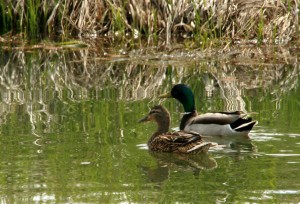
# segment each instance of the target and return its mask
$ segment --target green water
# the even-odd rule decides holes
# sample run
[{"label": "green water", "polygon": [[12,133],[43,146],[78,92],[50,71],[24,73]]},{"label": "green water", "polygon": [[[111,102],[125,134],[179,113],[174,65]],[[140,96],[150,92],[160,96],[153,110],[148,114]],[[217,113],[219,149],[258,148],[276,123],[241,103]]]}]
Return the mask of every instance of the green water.
[{"label": "green water", "polygon": [[[0,203],[224,203],[296,203],[300,201],[300,87],[299,64],[247,65],[238,65],[220,61],[187,61],[186,63],[174,61],[140,60],[135,61],[128,58],[104,58],[84,50],[70,51],[1,51],[0,96],[0,149],[1,153],[0,168]],[[156,96],[169,90],[176,83],[188,83],[195,93],[198,112],[229,110],[243,110],[252,113],[252,117],[259,122],[250,134],[251,140],[231,138],[223,138],[218,141],[224,146],[212,150],[206,155],[193,156],[158,153],[151,153],[146,148],[146,143],[155,128],[155,124],[140,124],[136,122],[149,111],[150,107],[160,102],[170,110],[172,118],[172,127],[177,128],[183,109],[176,100],[158,100]]]}]

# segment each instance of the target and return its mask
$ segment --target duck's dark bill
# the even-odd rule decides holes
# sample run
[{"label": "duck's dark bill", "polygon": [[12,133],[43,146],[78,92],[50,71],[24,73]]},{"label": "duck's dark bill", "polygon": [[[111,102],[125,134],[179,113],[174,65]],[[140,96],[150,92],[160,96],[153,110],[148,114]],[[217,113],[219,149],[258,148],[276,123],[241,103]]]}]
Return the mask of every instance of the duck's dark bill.
[{"label": "duck's dark bill", "polygon": [[145,117],[140,119],[138,122],[139,123],[150,121],[150,117],[148,115],[146,116]]}]

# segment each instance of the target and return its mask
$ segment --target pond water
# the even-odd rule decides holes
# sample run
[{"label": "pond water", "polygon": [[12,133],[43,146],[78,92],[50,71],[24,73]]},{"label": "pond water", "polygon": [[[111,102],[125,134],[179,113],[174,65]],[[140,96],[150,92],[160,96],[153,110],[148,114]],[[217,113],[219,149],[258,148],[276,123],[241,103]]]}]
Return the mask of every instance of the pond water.
[{"label": "pond water", "polygon": [[[300,68],[299,63],[252,63],[240,61],[216,59],[168,58],[134,57],[126,55],[101,55],[86,49],[69,50],[65,49],[32,50],[2,49],[0,57],[0,149],[1,153],[0,168],[0,203],[224,203],[295,203],[300,202]],[[197,112],[242,110],[250,113],[258,123],[250,134],[250,140],[241,138],[218,138],[222,147],[211,149],[208,154],[193,156],[149,152],[146,147],[146,142],[155,129],[155,124],[140,124],[136,122],[148,112],[151,106],[160,103],[170,110],[172,118],[172,128],[178,127],[183,108],[180,103],[173,99],[161,100],[157,96],[170,90],[175,83],[184,83],[189,85],[195,93]]]}]

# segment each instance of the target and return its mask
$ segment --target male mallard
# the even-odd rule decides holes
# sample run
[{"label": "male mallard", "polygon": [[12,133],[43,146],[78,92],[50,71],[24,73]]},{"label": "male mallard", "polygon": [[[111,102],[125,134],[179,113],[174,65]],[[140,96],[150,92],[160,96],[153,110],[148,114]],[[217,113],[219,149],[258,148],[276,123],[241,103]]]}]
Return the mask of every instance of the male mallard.
[{"label": "male mallard", "polygon": [[215,143],[208,142],[204,142],[199,134],[194,132],[180,131],[172,133],[168,132],[170,124],[170,115],[168,111],[161,105],[157,105],[152,108],[148,114],[138,122],[154,121],[157,123],[158,127],[156,132],[152,135],[147,144],[150,150],[157,151],[165,152],[186,153],[194,153],[207,152],[210,147],[215,145]]},{"label": "male mallard", "polygon": [[170,93],[165,94],[158,96],[161,98],[174,98],[178,100],[183,106],[185,112],[181,120],[180,126],[180,130],[199,132],[201,135],[212,136],[223,136],[236,135],[247,136],[250,131],[256,123],[256,121],[252,121],[252,118],[244,118],[248,115],[241,111],[229,112],[223,112],[207,113],[198,115],[195,107],[194,95],[191,89],[187,86],[183,84],[176,84],[172,89]]}]

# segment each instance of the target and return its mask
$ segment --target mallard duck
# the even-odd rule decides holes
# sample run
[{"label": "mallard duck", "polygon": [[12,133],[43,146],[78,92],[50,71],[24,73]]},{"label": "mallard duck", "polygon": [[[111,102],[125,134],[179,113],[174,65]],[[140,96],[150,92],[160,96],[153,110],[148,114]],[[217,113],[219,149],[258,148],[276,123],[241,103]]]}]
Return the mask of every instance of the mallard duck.
[{"label": "mallard duck", "polygon": [[176,84],[172,89],[170,93],[160,95],[159,98],[174,98],[178,100],[183,106],[185,112],[181,120],[180,125],[180,130],[191,131],[197,132],[202,135],[207,136],[230,136],[236,135],[247,136],[248,134],[256,123],[256,121],[253,121],[251,117],[246,118],[247,114],[242,111],[228,112],[221,112],[207,113],[198,115],[195,107],[194,95],[191,89],[187,85],[183,84]]},{"label": "mallard duck", "polygon": [[164,152],[187,153],[194,153],[207,152],[210,147],[217,144],[209,142],[204,142],[199,134],[194,132],[180,131],[174,132],[172,133],[168,132],[170,124],[170,115],[166,108],[160,105],[155,105],[146,116],[138,122],[154,121],[157,123],[158,127],[155,133],[152,135],[147,144],[150,150]]}]

